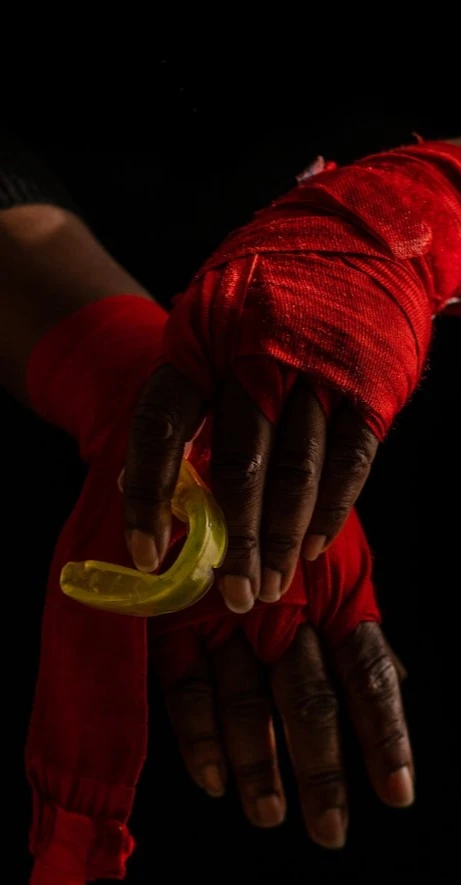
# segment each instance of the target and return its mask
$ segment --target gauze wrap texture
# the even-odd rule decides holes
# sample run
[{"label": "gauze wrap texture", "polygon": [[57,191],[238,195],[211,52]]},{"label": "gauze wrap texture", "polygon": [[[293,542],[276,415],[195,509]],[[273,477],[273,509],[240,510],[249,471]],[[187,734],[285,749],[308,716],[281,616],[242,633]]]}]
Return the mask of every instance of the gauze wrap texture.
[{"label": "gauze wrap texture", "polygon": [[163,357],[191,377],[210,394],[231,367],[271,420],[278,415],[277,389],[272,402],[273,378],[261,388],[261,374],[251,370],[248,359],[267,357],[298,372],[307,372],[312,381],[342,394],[355,403],[371,430],[382,440],[396,415],[414,391],[423,370],[431,334],[431,317],[461,296],[461,149],[451,144],[428,143],[369,157],[351,166],[323,172],[300,183],[293,191],[257,214],[252,222],[230,236],[207,261],[186,292],[178,297],[168,322]]}]

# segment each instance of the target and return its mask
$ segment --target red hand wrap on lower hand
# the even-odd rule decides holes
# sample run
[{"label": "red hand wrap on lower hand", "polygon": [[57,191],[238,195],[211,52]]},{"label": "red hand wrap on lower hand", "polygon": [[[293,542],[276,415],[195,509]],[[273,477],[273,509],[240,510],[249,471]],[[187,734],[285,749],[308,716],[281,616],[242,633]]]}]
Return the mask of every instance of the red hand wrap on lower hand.
[{"label": "red hand wrap on lower hand", "polygon": [[[29,363],[28,384],[32,404],[43,417],[73,433],[90,465],[82,494],[59,539],[51,568],[43,624],[40,668],[26,756],[28,775],[34,792],[34,817],[30,845],[37,858],[32,885],[81,885],[86,878],[123,877],[125,861],[133,846],[125,827],[131,810],[135,786],[145,757],[147,734],[146,672],[146,621],[107,614],[80,606],[60,592],[59,577],[62,566],[69,560],[99,559],[131,565],[124,538],[122,500],[117,481],[124,459],[132,409],[155,364],[164,322],[164,312],[149,300],[130,296],[119,296],[88,306],[59,324],[37,345]],[[259,656],[269,662],[285,651],[301,622],[310,620],[328,634],[332,642],[339,641],[362,620],[379,620],[370,575],[370,555],[356,515],[351,516],[343,533],[320,561],[298,568],[292,587],[276,607],[259,603],[250,615],[232,616],[214,589],[195,607],[180,614],[151,620],[156,660],[162,680],[170,684],[193,663],[201,638],[214,648],[235,629],[242,626]]]},{"label": "red hand wrap on lower hand", "polygon": [[265,663],[271,663],[279,658],[289,647],[300,624],[308,621],[320,630],[331,646],[338,645],[360,622],[381,620],[375,597],[371,575],[371,558],[369,548],[356,512],[352,511],[341,533],[325,554],[314,562],[299,561],[291,586],[279,602],[270,605],[257,601],[253,609],[245,615],[232,614],[225,606],[220,595],[213,591],[190,609],[163,618],[153,619],[149,622],[150,647],[156,670],[164,687],[168,687],[183,676],[199,657],[202,642],[211,652],[219,647],[238,629],[243,630],[258,657]]},{"label": "red hand wrap on lower hand", "polygon": [[251,223],[229,237],[206,263],[187,291],[177,299],[166,329],[164,356],[210,393],[230,365],[271,421],[276,417],[277,405],[271,400],[272,380],[262,383],[257,358],[268,356],[353,400],[374,434],[382,440],[397,413],[412,394],[423,369],[431,333],[431,316],[461,295],[461,149],[453,145],[433,143],[400,149],[362,160],[352,166],[324,172],[303,182],[289,194],[256,215]]}]

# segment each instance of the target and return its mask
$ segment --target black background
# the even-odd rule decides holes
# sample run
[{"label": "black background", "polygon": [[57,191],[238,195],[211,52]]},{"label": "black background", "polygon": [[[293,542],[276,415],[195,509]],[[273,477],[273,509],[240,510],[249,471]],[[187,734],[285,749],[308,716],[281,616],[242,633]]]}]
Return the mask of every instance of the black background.
[{"label": "black background", "polygon": [[[415,131],[428,138],[461,135],[459,76],[447,34],[430,42],[414,33],[410,42],[378,49],[368,38],[359,55],[351,44],[339,48],[329,40],[329,24],[299,36],[295,17],[285,36],[209,45],[204,38],[185,50],[172,44],[143,55],[143,65],[130,67],[120,55],[93,81],[60,75],[62,90],[46,88],[32,77],[8,110],[8,123],[45,155],[62,179],[96,233],[121,262],[165,305],[227,231],[249,218],[252,211],[293,184],[294,177],[317,153],[341,162],[410,140]],[[295,883],[441,883],[451,881],[459,854],[459,732],[457,728],[459,685],[457,601],[460,589],[459,432],[461,321],[439,319],[427,376],[381,450],[359,507],[376,556],[376,574],[388,635],[410,671],[404,691],[417,764],[417,802],[412,810],[397,812],[381,807],[367,786],[353,738],[346,729],[351,791],[351,824],[348,848],[334,855],[313,846],[303,833],[292,783],[287,770],[290,809],[287,823],[277,831],[257,832],[243,821],[235,795],[219,801],[207,800],[186,780],[153,679],[151,748],[132,824],[139,847],[130,865],[129,883],[176,881],[189,876],[202,882]],[[4,710],[6,809],[5,846],[12,846],[13,885],[27,882],[27,828],[30,815],[29,794],[22,774],[22,757],[38,656],[39,622],[48,565],[59,530],[76,499],[84,472],[70,439],[45,426],[3,394],[1,401],[4,532]]]}]

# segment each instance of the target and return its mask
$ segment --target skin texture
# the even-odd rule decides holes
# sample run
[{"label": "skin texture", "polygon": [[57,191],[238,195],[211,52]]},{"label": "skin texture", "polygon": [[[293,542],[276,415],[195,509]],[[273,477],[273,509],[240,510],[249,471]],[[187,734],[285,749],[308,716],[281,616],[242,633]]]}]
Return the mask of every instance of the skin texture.
[{"label": "skin texture", "polygon": [[165,694],[182,758],[193,780],[214,798],[223,795],[229,774],[234,774],[244,813],[250,822],[257,827],[272,827],[282,823],[286,810],[286,802],[278,764],[272,720],[274,703],[282,717],[307,832],[317,844],[334,849],[344,846],[348,824],[348,797],[338,721],[339,699],[333,687],[330,673],[334,674],[341,687],[340,698],[346,703],[361,746],[371,785],[381,800],[390,806],[405,807],[414,800],[414,775],[411,751],[399,691],[399,679],[406,673],[392,655],[377,624],[367,623],[359,626],[340,648],[325,653],[314,630],[308,625],[301,626],[294,641],[284,656],[267,670],[272,688],[272,697],[263,670],[242,634],[236,634],[215,654],[205,658]]},{"label": "skin texture", "polygon": [[[0,294],[0,382],[26,403],[25,375],[27,360],[34,345],[49,328],[85,304],[119,292],[131,292],[150,297],[99,245],[87,228],[75,216],[49,206],[31,206],[0,212],[0,266],[2,271]],[[223,752],[225,744],[248,818],[259,827],[277,825],[285,814],[285,800],[277,767],[270,721],[271,700],[264,687],[263,671],[245,644],[237,637],[209,661],[204,659],[198,668],[168,692],[168,701],[183,756],[193,779],[214,795],[221,793],[227,775]],[[274,698],[285,721],[301,795],[307,829],[316,841],[333,848],[343,844],[347,825],[347,803],[340,757],[340,741],[336,717],[338,698],[328,678],[327,656],[312,628],[302,628],[286,656],[269,672]],[[343,649],[334,654],[334,668],[345,693],[362,744],[371,782],[382,799],[392,805],[408,805],[413,799],[412,763],[401,705],[399,686],[392,657],[378,625],[362,625]],[[212,669],[216,674],[223,735],[219,737],[212,707],[213,691],[208,674]],[[191,433],[196,415],[190,414],[176,441]],[[186,383],[175,391],[185,405],[189,391]],[[321,421],[316,403],[312,403],[312,422]]]},{"label": "skin texture", "polygon": [[[315,559],[337,535],[365,483],[379,442],[346,400],[335,409],[334,417],[328,421],[310,387],[308,378],[299,378],[288,396],[278,427],[273,427],[232,374],[222,386],[213,411],[212,477],[214,493],[225,515],[229,534],[228,552],[220,571],[220,588],[229,609],[241,613],[248,611],[258,596],[265,602],[276,602],[288,587],[300,553],[310,560]],[[124,481],[126,528],[134,562],[141,570],[150,571],[157,566],[167,549],[170,529],[170,504],[185,443],[193,437],[203,420],[205,405],[203,393],[173,366],[164,366],[153,375],[136,408],[128,451]]]},{"label": "skin texture", "polygon": [[86,304],[120,292],[129,292],[149,297],[140,285],[104,250],[81,220],[71,213],[56,207],[45,205],[28,205],[0,211],[0,381],[16,398],[26,403],[25,375],[28,357],[34,346],[44,333],[63,318]]}]

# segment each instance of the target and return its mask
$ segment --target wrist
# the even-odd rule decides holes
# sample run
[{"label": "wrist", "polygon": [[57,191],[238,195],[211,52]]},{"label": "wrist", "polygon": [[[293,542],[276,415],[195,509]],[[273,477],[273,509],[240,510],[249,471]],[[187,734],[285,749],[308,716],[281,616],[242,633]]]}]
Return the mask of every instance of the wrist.
[{"label": "wrist", "polygon": [[0,301],[1,318],[0,329],[0,383],[21,401],[26,402],[25,377],[27,361],[34,348],[47,332],[66,317],[77,312],[86,305],[98,302],[118,292],[129,292],[150,300],[146,292],[99,244],[87,226],[75,214],[54,205],[35,205],[31,206],[19,206],[0,212],[0,266],[1,270]]},{"label": "wrist", "polygon": [[127,423],[141,390],[158,362],[166,317],[165,311],[150,299],[120,293],[87,305],[52,327],[34,347],[27,366],[27,393],[33,409],[45,420],[62,428],[77,440],[82,458],[87,461],[98,454],[115,426],[119,426],[120,434]]}]

